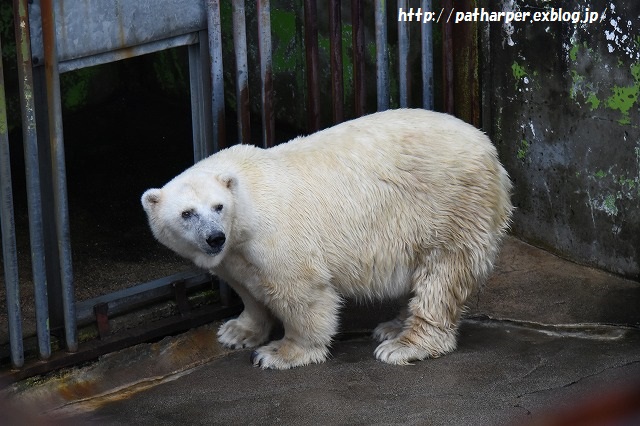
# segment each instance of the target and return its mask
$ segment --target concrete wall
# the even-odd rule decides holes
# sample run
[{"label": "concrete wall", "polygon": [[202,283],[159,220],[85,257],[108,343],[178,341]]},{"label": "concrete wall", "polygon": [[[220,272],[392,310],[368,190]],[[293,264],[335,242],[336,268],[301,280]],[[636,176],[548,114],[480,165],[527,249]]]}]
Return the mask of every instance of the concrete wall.
[{"label": "concrete wall", "polygon": [[638,98],[640,91],[640,3],[635,0],[592,0],[588,2],[528,0],[504,0],[499,2],[483,2],[486,10],[543,12],[560,11],[579,11],[583,20],[586,12],[598,12],[598,20],[592,23],[552,22],[493,23],[482,27],[483,126],[492,137],[515,184],[514,202],[517,207],[514,218],[513,232],[524,239],[574,260],[635,278],[640,276],[640,113]]}]

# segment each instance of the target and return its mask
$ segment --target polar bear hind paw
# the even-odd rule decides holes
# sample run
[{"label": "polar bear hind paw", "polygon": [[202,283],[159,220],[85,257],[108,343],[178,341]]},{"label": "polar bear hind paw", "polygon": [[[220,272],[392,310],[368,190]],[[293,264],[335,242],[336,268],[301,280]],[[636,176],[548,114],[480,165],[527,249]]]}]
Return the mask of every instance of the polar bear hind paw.
[{"label": "polar bear hind paw", "polygon": [[399,336],[403,330],[404,322],[397,318],[390,321],[384,322],[378,325],[374,330],[372,334],[372,337],[379,342],[382,342],[388,340],[393,339]]},{"label": "polar bear hind paw", "polygon": [[217,334],[219,342],[225,347],[232,349],[240,349],[257,347],[268,340],[269,330],[265,329],[256,330],[242,323],[242,321],[238,319],[233,319],[221,325]]},{"label": "polar bear hind paw", "polygon": [[255,366],[264,369],[274,369],[283,370],[315,363],[322,363],[327,359],[329,352],[328,348],[324,346],[320,346],[304,347],[289,339],[285,338],[280,340],[272,342],[253,351],[250,358],[251,363]]},{"label": "polar bear hind paw", "polygon": [[455,335],[437,342],[433,341],[423,341],[420,345],[408,343],[417,339],[408,339],[405,333],[401,333],[398,337],[383,341],[374,351],[375,358],[386,363],[398,365],[410,365],[412,361],[417,361],[429,358],[437,358],[455,350],[456,346],[456,340]]}]

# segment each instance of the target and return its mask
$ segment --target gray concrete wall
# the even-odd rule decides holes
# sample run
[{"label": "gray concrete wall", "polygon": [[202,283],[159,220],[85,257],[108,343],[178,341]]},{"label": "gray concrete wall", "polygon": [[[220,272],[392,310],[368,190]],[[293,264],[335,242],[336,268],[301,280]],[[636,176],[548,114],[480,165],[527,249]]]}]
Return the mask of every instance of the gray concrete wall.
[{"label": "gray concrete wall", "polygon": [[515,184],[514,203],[516,208],[512,233],[532,243],[549,249],[567,258],[635,278],[640,276],[640,113],[638,98],[640,91],[640,3],[635,0],[592,0],[588,2],[528,0],[504,0],[499,2],[483,2],[486,10],[531,12],[578,11],[582,20],[588,12],[598,12],[597,22],[548,22],[494,23],[482,26],[483,90],[483,126],[499,148],[500,155]]}]

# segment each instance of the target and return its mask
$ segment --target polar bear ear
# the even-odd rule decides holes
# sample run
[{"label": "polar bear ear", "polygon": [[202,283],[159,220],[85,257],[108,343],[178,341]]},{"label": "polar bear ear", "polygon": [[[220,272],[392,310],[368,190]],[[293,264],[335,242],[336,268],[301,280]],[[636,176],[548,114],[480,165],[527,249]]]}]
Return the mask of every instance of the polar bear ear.
[{"label": "polar bear ear", "polygon": [[220,181],[227,189],[231,190],[236,186],[237,182],[237,181],[236,177],[230,174],[224,174],[219,176]]},{"label": "polar bear ear", "polygon": [[145,210],[149,211],[153,209],[160,202],[161,196],[161,189],[150,189],[145,192],[142,196],[141,201],[143,206]]}]

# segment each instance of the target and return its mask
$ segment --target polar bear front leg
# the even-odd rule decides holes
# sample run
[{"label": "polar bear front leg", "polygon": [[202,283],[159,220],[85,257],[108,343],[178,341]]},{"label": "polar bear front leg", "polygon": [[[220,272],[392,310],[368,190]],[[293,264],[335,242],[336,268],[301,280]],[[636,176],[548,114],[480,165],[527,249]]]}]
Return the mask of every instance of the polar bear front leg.
[{"label": "polar bear front leg", "polygon": [[253,297],[243,286],[229,282],[231,286],[241,298],[245,308],[238,318],[227,321],[220,328],[217,334],[219,342],[225,347],[233,349],[253,348],[267,341],[273,325],[273,319],[267,308]]},{"label": "polar bear front leg", "polygon": [[329,286],[309,292],[305,295],[292,294],[290,298],[275,300],[269,306],[276,316],[282,321],[285,332],[284,338],[270,343],[255,350],[251,356],[252,365],[267,369],[287,369],[325,361],[329,353],[329,346],[338,326],[338,312],[341,300],[337,293]]}]

